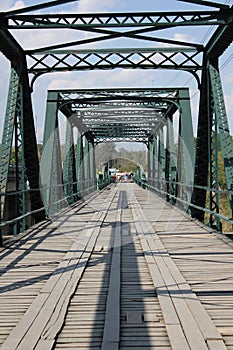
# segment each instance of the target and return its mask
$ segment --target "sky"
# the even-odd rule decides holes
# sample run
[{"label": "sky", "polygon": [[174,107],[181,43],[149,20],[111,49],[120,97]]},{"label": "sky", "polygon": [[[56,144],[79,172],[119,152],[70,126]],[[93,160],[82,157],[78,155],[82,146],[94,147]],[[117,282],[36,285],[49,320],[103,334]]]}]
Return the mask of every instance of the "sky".
[{"label": "sky", "polygon": [[[71,72],[47,74],[37,79],[34,86],[34,90],[32,94],[33,108],[38,142],[41,142],[43,138],[43,130],[46,102],[47,90],[52,89],[69,89],[112,88],[141,87],[145,88],[158,87],[180,87],[185,86],[190,88],[191,103],[194,131],[196,131],[197,121],[199,92],[198,94],[197,83],[191,74],[179,71],[152,70],[126,70],[118,69],[109,71]],[[80,0],[72,3],[43,10],[43,13],[78,13],[109,12],[126,12],[149,11],[213,10],[212,8],[173,0],[97,0]],[[19,41],[23,48],[30,49],[37,47],[39,42],[40,47],[51,45],[56,43],[75,40],[82,37],[87,37],[86,33],[81,34],[74,31],[51,31],[27,31],[11,31],[15,38]],[[233,45],[231,45],[221,58],[220,63],[222,83],[225,95],[225,100],[230,128],[231,135],[233,132]],[[166,33],[165,37],[172,39],[191,42],[200,42],[205,44],[213,33],[215,29],[214,27],[178,28],[163,32]],[[0,53],[0,68],[1,72],[0,89],[0,126],[3,123],[5,112],[10,70],[10,65],[6,58]],[[49,0],[0,0],[0,11],[4,12],[10,10],[47,2]],[[108,47],[145,47],[143,43],[123,39],[110,42],[91,44],[79,48],[90,49]],[[219,0],[218,2],[233,5],[233,0]],[[147,47],[158,47],[156,43],[147,43]],[[164,33],[160,32],[158,36],[162,37]]]}]

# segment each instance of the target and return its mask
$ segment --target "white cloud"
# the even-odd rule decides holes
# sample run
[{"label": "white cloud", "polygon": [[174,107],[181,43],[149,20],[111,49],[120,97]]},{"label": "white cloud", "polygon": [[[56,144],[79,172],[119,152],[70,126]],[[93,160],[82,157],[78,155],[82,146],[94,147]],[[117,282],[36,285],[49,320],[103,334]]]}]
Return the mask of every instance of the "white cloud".
[{"label": "white cloud", "polygon": [[96,1],[90,0],[80,0],[78,4],[78,12],[86,13],[91,12],[91,13],[96,12],[103,12],[114,8],[115,4],[119,6],[119,0],[100,0]]},{"label": "white cloud", "polygon": [[24,1],[20,0],[15,1],[11,0],[1,0],[1,11],[5,12],[6,11],[13,10],[21,8],[24,8],[25,6],[25,5]]},{"label": "white cloud", "polygon": [[21,8],[24,8],[25,6],[24,2],[20,0],[18,1],[16,1],[16,2],[12,8],[10,9],[13,10]]},{"label": "white cloud", "polygon": [[187,34],[181,33],[176,33],[174,36],[174,40],[184,42],[189,42],[187,43],[194,42],[195,42],[195,39],[191,36]]}]

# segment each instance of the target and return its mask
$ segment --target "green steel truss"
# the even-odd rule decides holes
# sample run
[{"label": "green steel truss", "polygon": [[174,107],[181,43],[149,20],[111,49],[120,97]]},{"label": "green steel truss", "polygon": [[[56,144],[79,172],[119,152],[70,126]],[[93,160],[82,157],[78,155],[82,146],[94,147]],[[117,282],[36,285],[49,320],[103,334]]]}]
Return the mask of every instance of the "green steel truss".
[{"label": "green steel truss", "polygon": [[131,69],[169,69],[184,70],[194,74],[198,81],[197,71],[203,68],[201,63],[202,53],[199,49],[187,48],[177,47],[179,48],[134,48],[126,49],[122,48],[118,49],[96,49],[94,52],[89,50],[56,50],[46,51],[39,53],[28,52],[28,62],[29,66],[28,71],[34,75],[34,79],[42,74],[50,72],[54,72],[71,71],[75,70],[80,71],[84,71],[97,69],[106,70],[118,68]]},{"label": "green steel truss", "polygon": [[[219,144],[223,155],[228,195],[232,214],[233,166],[233,153],[218,64],[218,59],[233,41],[233,8],[226,5],[196,0],[188,0],[188,2],[214,7],[213,11],[199,11],[77,14],[39,14],[35,12],[74,1],[72,0],[55,0],[0,14],[0,50],[11,63],[11,73],[0,157],[1,201],[1,221],[4,221],[4,209],[12,151],[15,147],[16,178],[18,205],[18,212],[23,218],[16,223],[18,232],[26,226],[25,214],[28,210],[25,199],[27,195],[26,182],[29,189],[32,222],[41,220],[44,216],[43,204],[49,213],[53,213],[63,206],[65,197],[69,204],[93,190],[95,186],[95,172],[94,145],[100,142],[115,141],[134,141],[146,143],[148,147],[149,171],[149,187],[161,191],[168,200],[177,202],[203,222],[206,203],[206,192],[210,192],[209,217],[209,224],[220,229],[219,200],[218,148]],[[43,148],[47,155],[42,157],[44,168],[39,166],[32,108],[31,91],[35,79],[42,74],[53,72],[103,70],[111,70],[117,68],[158,70],[159,69],[182,70],[190,73],[196,78],[200,94],[198,129],[194,166],[194,143],[188,90],[184,88],[164,89],[116,89],[49,91],[48,96]],[[25,50],[10,33],[13,28],[15,36],[20,29],[31,30],[68,29],[72,34],[77,33],[77,39],[44,47],[36,43],[33,50]],[[207,44],[186,42],[174,40],[165,35],[167,29],[196,26],[215,26],[215,31]],[[60,147],[58,113],[63,113],[67,119],[65,156],[62,164]],[[178,146],[174,140],[174,115],[177,110],[179,114]],[[126,39],[130,42],[129,47],[115,47],[119,40]],[[102,49],[88,49],[86,44],[94,44],[101,41]],[[43,185],[42,201],[40,190],[40,180]],[[85,38],[78,35],[82,32],[89,33]],[[133,42],[138,42],[140,47],[134,47]]]},{"label": "green steel truss", "polygon": [[[72,122],[81,132],[90,134],[95,143],[106,141],[136,141],[148,143],[148,133],[156,133],[159,124],[160,128],[164,118],[173,105],[173,113],[175,113],[184,97],[180,97],[182,89],[157,89],[123,89],[91,90],[87,91],[79,90],[68,90],[54,91],[58,96],[57,108],[61,110],[68,118],[72,117]],[[53,102],[50,96],[48,101]]]},{"label": "green steel truss", "polygon": [[[52,129],[59,110],[67,117],[67,129],[70,135],[72,128],[77,129],[79,137],[75,147],[76,155],[72,152],[67,154],[74,154],[77,177],[76,182],[73,176],[74,172],[70,163],[68,167],[69,157],[63,164],[64,179],[70,179],[64,183],[66,189],[68,183],[81,183],[81,189],[82,195],[88,194],[93,185],[93,169],[94,165],[93,154],[93,144],[112,141],[144,142],[148,147],[148,158],[149,162],[148,179],[149,188],[153,190],[159,189],[167,194],[167,201],[175,202],[174,197],[177,193],[182,200],[190,201],[193,182],[194,158],[194,142],[190,106],[189,93],[187,88],[165,89],[157,89],[103,89],[86,91],[80,90],[54,90],[48,92],[46,122]],[[173,117],[178,110],[180,116],[179,143],[180,155],[175,154],[174,121]],[[70,136],[66,140],[66,148],[71,151]],[[68,196],[72,196],[72,185],[69,190]],[[50,142],[48,138],[44,142],[45,146]],[[148,109],[142,102],[150,104]],[[48,169],[47,179],[52,170]],[[163,144],[166,138],[167,144]],[[154,145],[157,139],[158,145]],[[48,148],[46,154],[48,160]],[[153,102],[153,109],[150,107]],[[157,153],[157,160],[154,159]]]},{"label": "green steel truss", "polygon": [[9,29],[29,29],[42,28],[48,29],[63,28],[80,29],[88,31],[93,28],[104,28],[108,31],[108,28],[147,27],[153,27],[154,30],[168,28],[176,26],[187,26],[202,25],[207,26],[211,25],[228,24],[231,14],[225,8],[220,11],[193,11],[173,12],[161,12],[119,13],[97,14],[72,14],[24,15],[17,15],[10,13],[5,15],[5,26]]}]

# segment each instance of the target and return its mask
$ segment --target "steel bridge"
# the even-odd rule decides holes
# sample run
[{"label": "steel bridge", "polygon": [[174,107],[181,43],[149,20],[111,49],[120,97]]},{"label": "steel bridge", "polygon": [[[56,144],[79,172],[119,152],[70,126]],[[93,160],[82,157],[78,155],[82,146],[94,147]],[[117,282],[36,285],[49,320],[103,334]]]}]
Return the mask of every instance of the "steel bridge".
[{"label": "steel bridge", "polygon": [[[69,2],[70,1],[55,1],[1,14],[1,51],[11,63],[11,74],[1,148],[1,226],[3,230],[9,220],[4,213],[7,193],[7,186],[11,162],[12,146],[15,152],[16,194],[16,215],[19,219],[13,223],[15,234],[23,232],[26,226],[26,218],[30,215],[32,223],[40,221],[51,211],[58,210],[62,205],[62,195],[69,203],[96,189],[94,154],[94,148],[96,144],[109,141],[133,141],[146,143],[148,150],[148,188],[161,193],[170,201],[179,203],[194,217],[202,221],[208,216],[207,223],[221,231],[221,218],[232,223],[233,153],[219,69],[219,58],[232,42],[232,8],[224,4],[207,3],[215,10],[207,11],[148,13],[75,14],[29,14],[33,12]],[[200,94],[200,100],[197,137],[194,141],[189,92],[189,88],[105,89],[48,91],[47,106],[43,145],[44,154],[42,172],[39,165],[32,107],[31,94],[36,79],[46,73],[71,71],[96,70],[111,70],[117,68],[140,69],[158,69],[181,70],[191,73],[195,77]],[[89,33],[89,37],[46,47],[37,47],[32,50],[24,49],[16,40],[10,31],[33,30],[66,30]],[[159,38],[156,33],[166,32],[171,27],[216,26],[216,30],[206,45]],[[225,196],[229,197],[230,214],[227,218],[221,212],[218,161],[219,142],[223,158],[226,181]],[[107,48],[91,50],[83,49],[85,44],[110,42],[117,38],[133,39],[144,46],[139,48]],[[67,118],[66,145],[66,158],[61,165],[58,115],[60,111]],[[179,113],[178,154],[175,150],[174,131],[174,114]],[[158,43],[158,47],[147,48],[149,43],[153,44]],[[74,129],[78,140],[74,140]],[[41,180],[44,191],[40,190]],[[26,204],[28,195],[30,204]],[[199,1],[194,3],[205,4]]]},{"label": "steel bridge", "polygon": [[[200,0],[182,0],[211,10],[116,13],[54,13],[52,9],[77,0],[54,0],[23,8],[0,13],[0,51],[10,63],[11,69],[0,153],[0,179],[1,193],[0,216],[0,237],[3,276],[0,281],[5,304],[1,309],[0,322],[4,325],[0,338],[3,349],[34,349],[71,348],[108,350],[153,348],[179,350],[193,349],[214,350],[233,349],[232,316],[227,315],[233,304],[230,270],[232,262],[232,243],[222,232],[223,221],[233,226],[233,150],[218,61],[233,41],[233,7],[225,4]],[[199,97],[197,136],[194,132],[189,86],[165,87],[123,87],[80,89],[48,89],[47,94],[42,150],[40,157],[33,112],[32,92],[37,89],[37,79],[46,74],[124,69],[187,72],[194,79]],[[139,163],[134,178],[134,183],[112,184],[107,167],[101,179],[96,177],[95,150],[97,145],[109,142],[138,142],[147,146],[147,177],[143,176]],[[62,30],[67,33],[65,42],[42,47],[36,41],[32,50],[20,42],[20,33],[35,33],[43,30],[59,34]],[[171,39],[170,32],[172,28],[198,28],[214,28],[214,32],[206,44]],[[65,118],[65,143],[61,142],[61,115]],[[205,280],[203,262],[211,268]],[[13,312],[17,315],[14,321],[7,321],[7,316]],[[7,306],[12,295],[15,299],[11,309]],[[195,270],[188,259],[193,259],[197,265]],[[131,302],[130,298],[141,299],[139,304]],[[223,211],[223,198],[227,205],[227,212]],[[85,321],[90,327],[83,327],[82,316]],[[219,171],[219,162],[223,163],[223,171]],[[44,255],[43,263],[38,257],[40,253]],[[115,43],[122,43],[122,47],[115,47]],[[222,323],[218,323],[218,310]],[[82,299],[83,292],[87,299]]]}]

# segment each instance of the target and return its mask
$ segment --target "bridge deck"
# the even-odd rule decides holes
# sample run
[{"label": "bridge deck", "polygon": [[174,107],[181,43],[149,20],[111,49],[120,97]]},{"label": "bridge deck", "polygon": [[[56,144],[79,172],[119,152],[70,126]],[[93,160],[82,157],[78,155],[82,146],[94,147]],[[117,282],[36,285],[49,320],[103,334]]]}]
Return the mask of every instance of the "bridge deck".
[{"label": "bridge deck", "polygon": [[207,230],[205,227],[191,220],[183,213],[168,205],[154,194],[142,189],[134,184],[127,183],[114,186],[109,190],[104,190],[73,207],[31,229],[28,234],[1,251],[0,308],[0,343],[3,350],[23,349],[66,349],[137,350],[141,349],[208,350],[233,349],[233,246],[231,241]]}]

